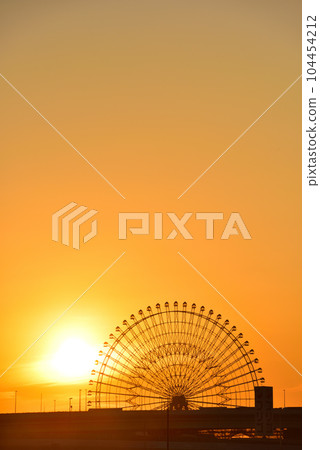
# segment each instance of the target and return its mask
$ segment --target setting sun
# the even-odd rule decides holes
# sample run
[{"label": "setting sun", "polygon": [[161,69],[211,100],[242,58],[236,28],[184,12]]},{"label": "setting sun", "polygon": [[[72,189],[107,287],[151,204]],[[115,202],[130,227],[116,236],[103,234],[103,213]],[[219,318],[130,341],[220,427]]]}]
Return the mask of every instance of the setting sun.
[{"label": "setting sun", "polygon": [[81,338],[72,337],[74,338],[69,338],[64,341],[53,356],[51,360],[51,367],[58,373],[60,377],[62,376],[66,378],[73,378],[88,377],[96,355],[96,350]]}]

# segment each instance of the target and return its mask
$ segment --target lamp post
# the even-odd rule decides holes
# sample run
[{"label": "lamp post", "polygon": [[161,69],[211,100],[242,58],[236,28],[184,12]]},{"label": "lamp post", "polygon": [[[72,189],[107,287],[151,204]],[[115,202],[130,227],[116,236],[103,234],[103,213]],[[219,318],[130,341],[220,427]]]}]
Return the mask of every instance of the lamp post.
[{"label": "lamp post", "polygon": [[15,390],[15,403],[14,410],[16,414],[17,412],[17,390]]}]

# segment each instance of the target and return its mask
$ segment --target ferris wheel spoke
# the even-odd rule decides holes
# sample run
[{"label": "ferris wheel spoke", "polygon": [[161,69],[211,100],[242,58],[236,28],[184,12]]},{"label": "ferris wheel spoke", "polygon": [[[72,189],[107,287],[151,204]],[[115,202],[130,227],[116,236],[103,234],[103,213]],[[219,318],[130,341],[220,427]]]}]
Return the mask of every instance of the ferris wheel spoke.
[{"label": "ferris wheel spoke", "polygon": [[[136,370],[136,366],[129,366],[122,363],[124,362],[120,359],[117,364],[124,369],[124,370],[129,372],[129,374],[126,373],[122,371],[117,367],[114,367],[110,370],[118,372],[123,377],[120,379],[125,380],[126,376],[130,379],[133,384],[136,384],[137,380],[143,380],[144,384],[149,384],[153,387],[157,386],[157,382],[153,378],[149,379],[146,375],[146,371],[141,368],[139,369],[141,370]],[[105,378],[106,377],[110,376],[110,374],[105,374]],[[158,387],[162,387],[159,384],[158,382]]]},{"label": "ferris wheel spoke", "polygon": [[[145,373],[146,367],[134,365],[132,365],[132,361],[127,357],[120,353],[118,359],[114,358],[115,357],[110,356],[108,361],[106,364],[106,368],[107,368],[112,371],[120,371],[117,366],[119,366],[125,371],[121,373],[127,374],[127,376],[140,377],[141,377],[143,372],[144,373]],[[110,360],[112,364],[108,364]],[[104,372],[104,376],[106,375]]]},{"label": "ferris wheel spoke", "polygon": [[131,363],[135,362],[135,367],[144,367],[143,361],[141,359],[137,351],[134,351],[130,345],[126,345],[122,340],[121,338],[116,344],[118,345],[112,347],[111,350],[118,354],[118,359],[112,359],[116,362],[118,362],[124,360],[126,361],[127,365],[132,367],[134,365]]},{"label": "ferris wheel spoke", "polygon": [[192,365],[188,371],[188,375],[187,382],[193,385],[193,389],[195,389],[200,383],[201,385],[201,380],[208,375],[206,368],[203,364],[199,363],[197,368],[193,363]]},{"label": "ferris wheel spoke", "polygon": [[[103,382],[99,383],[101,385],[100,387],[100,390],[102,385],[109,388],[114,388],[120,390],[124,389],[123,390],[127,391],[127,387],[119,385],[120,384],[114,384],[110,382]],[[112,395],[112,391],[107,391],[111,393]],[[101,391],[101,392],[105,392],[103,391],[101,390]],[[106,390],[105,393],[107,392]]]},{"label": "ferris wheel spoke", "polygon": [[[132,326],[130,326],[123,335],[123,338],[126,343],[127,344],[123,343],[124,348],[128,349],[135,359],[140,360],[141,360],[141,347],[143,347],[143,343],[140,338],[140,337],[136,332],[134,328],[136,327]],[[119,340],[122,341],[122,339]]]},{"label": "ferris wheel spoke", "polygon": [[[163,395],[161,391],[147,385],[136,382],[136,383],[130,386],[119,386],[119,388],[127,390],[126,391],[128,395],[129,391],[131,396],[134,391],[150,392],[154,394],[158,397],[160,397]],[[140,392],[139,394],[135,394],[140,396],[142,395]],[[147,380],[143,380],[144,382]]]},{"label": "ferris wheel spoke", "polygon": [[[239,355],[239,350],[237,346],[232,352],[227,354],[221,361],[220,359],[221,367],[226,368],[235,364],[239,361],[245,358],[241,351]],[[238,355],[235,359],[234,356],[238,354]],[[229,363],[226,362],[229,360]]]},{"label": "ferris wheel spoke", "polygon": [[[210,385],[204,385],[206,386],[199,390],[193,393],[192,397],[197,395],[201,394],[201,395],[208,391],[210,392],[214,391],[217,392],[217,391],[220,386],[220,384],[219,383],[215,383]],[[211,393],[210,395],[212,395]]]},{"label": "ferris wheel spoke", "polygon": [[[203,380],[203,383],[201,384],[198,383],[198,389],[201,385],[206,387],[199,388],[201,389],[197,391],[197,393],[202,392],[206,391],[204,390],[212,389],[212,387],[221,386],[221,384],[225,382],[225,377],[223,376],[217,376],[216,374],[212,374],[214,375],[210,376]],[[236,373],[238,370],[238,368],[236,368],[235,371]],[[213,384],[210,383],[214,382],[213,383]]]},{"label": "ferris wheel spoke", "polygon": [[236,394],[234,395],[236,395],[240,393],[252,393],[252,390],[250,389],[242,389],[244,390],[228,391],[229,396],[230,395]]},{"label": "ferris wheel spoke", "polygon": [[231,366],[231,370],[222,372],[221,375],[222,378],[224,378],[228,377],[233,374],[240,371],[243,375],[250,374],[259,369],[256,369],[248,367],[247,363],[245,361],[241,366],[238,361],[237,367],[233,368]]},{"label": "ferris wheel spoke", "polygon": [[[241,375],[237,377],[234,377],[231,379],[224,380],[222,384],[221,382],[221,386],[226,387],[226,386],[227,382],[228,384],[227,386],[230,387],[230,386],[235,387],[241,385],[247,384],[250,383],[246,380],[244,381],[240,381],[236,383],[235,381],[241,379],[239,380],[243,379],[243,376]],[[232,382],[232,385],[230,385],[230,382]]]},{"label": "ferris wheel spoke", "polygon": [[166,399],[165,397],[157,396],[144,395],[140,394],[141,395],[136,394],[138,395],[135,395],[135,397],[143,399],[154,399],[152,400],[156,399],[158,401],[165,401]]},{"label": "ferris wheel spoke", "polygon": [[117,364],[117,365],[113,367],[111,366],[105,365],[105,371],[103,372],[98,372],[101,374],[99,378],[99,380],[103,381],[104,379],[110,377],[115,371],[118,375],[118,380],[120,375],[121,380],[122,379],[127,379],[132,381],[135,379],[140,377],[140,376],[139,372],[133,371],[132,368],[127,366],[121,362],[121,364]]},{"label": "ferris wheel spoke", "polygon": [[150,343],[154,351],[157,352],[158,349],[161,344],[161,342],[158,338],[157,332],[157,328],[151,323],[150,325],[149,320],[145,320],[145,323],[146,331],[149,336]]},{"label": "ferris wheel spoke", "polygon": [[[141,377],[145,377],[146,372],[153,372],[155,376],[157,374],[156,373],[152,364],[151,365],[146,363],[141,357],[137,358],[137,353],[134,353],[130,348],[122,346],[124,348],[129,352],[129,354],[134,356],[132,359],[139,365],[133,365],[133,361],[131,361],[127,358],[126,358],[128,363],[129,363],[134,370],[134,372],[138,372],[139,373]],[[153,384],[157,383],[156,382],[156,377],[153,381]],[[121,357],[120,360],[121,362]]]},{"label": "ferris wheel spoke", "polygon": [[[122,378],[120,383],[118,378],[112,375],[108,375],[107,380],[108,381],[104,381],[100,382],[100,384],[105,386],[114,387],[118,389],[122,389],[127,391],[125,392],[128,392],[134,390],[143,389],[145,391],[151,392],[157,395],[160,395],[160,392],[147,386],[143,386],[136,381],[137,382],[132,382]],[[112,382],[114,380],[119,382],[116,385],[109,381],[109,377]]]},{"label": "ferris wheel spoke", "polygon": [[[214,401],[208,402],[210,401],[201,401],[201,405],[202,404],[213,406],[213,405],[217,406],[221,406],[222,404],[222,402]],[[229,405],[232,406],[236,406],[234,405]]]},{"label": "ferris wheel spoke", "polygon": [[224,376],[228,369],[231,367],[233,371],[239,370],[241,368],[240,361],[244,359],[242,354],[240,353],[237,358],[233,356],[237,354],[236,349],[235,351],[229,354],[229,358],[230,362],[226,365],[224,364],[225,360],[221,361],[215,368],[216,369],[215,374],[216,377],[220,377]]},{"label": "ferris wheel spoke", "polygon": [[[195,342],[195,347],[202,350],[203,346],[204,338],[206,334],[208,326],[210,322],[207,321],[203,322],[203,317],[202,315],[198,317],[198,327],[199,331]],[[203,309],[204,312],[204,307],[201,307],[201,311]]]},{"label": "ferris wheel spoke", "polygon": [[[198,380],[197,387],[198,388],[201,386],[206,385],[211,382],[211,381],[216,380],[215,383],[219,383],[218,382],[217,380],[221,380],[224,379],[224,368],[218,367],[213,368],[215,369],[215,370],[204,375],[203,376],[202,378]],[[238,366],[237,365],[234,369],[235,372],[239,370]]]},{"label": "ferris wheel spoke", "polygon": [[[216,353],[217,350],[217,342],[219,342],[219,340],[222,328],[221,328],[220,324],[216,324],[218,325],[218,331],[214,336],[215,342],[215,344],[214,349]],[[196,370],[194,366],[192,368],[192,372],[194,375],[194,370]],[[199,367],[201,366],[198,366],[198,371],[200,370]]]},{"label": "ferris wheel spoke", "polygon": [[127,398],[129,394],[127,392],[123,392],[111,393],[107,391],[103,391],[102,393],[107,394],[107,393],[114,398],[119,397],[121,397],[122,396]]},{"label": "ferris wheel spoke", "polygon": [[[192,362],[189,367],[189,377],[191,374],[194,378],[196,375],[195,371],[198,371],[200,368],[199,360],[201,356],[202,352],[202,347],[200,343],[195,342],[195,343],[192,347],[192,351],[191,355],[192,359]],[[200,337],[202,337],[202,335],[203,334],[199,333]]]},{"label": "ferris wheel spoke", "polygon": [[216,348],[216,352],[213,358],[208,358],[211,359],[211,364],[215,364],[219,363],[219,364],[223,365],[225,361],[229,359],[232,355],[233,351],[235,353],[239,352],[237,346],[231,353],[227,353],[234,347],[235,342],[232,340],[226,345],[225,346],[226,340],[220,342],[219,346]]},{"label": "ferris wheel spoke", "polygon": [[142,404],[142,403],[137,405],[138,408],[141,409],[147,409],[151,406],[160,407],[164,402],[164,404],[166,403],[165,401],[162,403],[160,400],[159,401],[153,402],[146,402]]},{"label": "ferris wheel spoke", "polygon": [[[208,376],[198,380],[197,387],[198,388],[201,386],[205,386],[213,380],[223,380],[225,379],[225,375],[224,370],[226,369],[222,367],[220,369]],[[236,361],[232,364],[236,367],[234,367],[232,372],[236,373],[237,372],[241,371],[242,366],[240,366]],[[218,381],[215,381],[215,385],[218,384]],[[239,357],[239,360],[243,358],[241,357],[243,356]]]}]

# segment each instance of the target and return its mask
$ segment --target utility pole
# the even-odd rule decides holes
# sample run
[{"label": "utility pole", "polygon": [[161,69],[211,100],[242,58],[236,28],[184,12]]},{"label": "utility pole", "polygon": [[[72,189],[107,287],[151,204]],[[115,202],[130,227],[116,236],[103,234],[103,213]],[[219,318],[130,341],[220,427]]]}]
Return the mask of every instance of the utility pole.
[{"label": "utility pole", "polygon": [[79,412],[81,412],[81,389],[79,389]]},{"label": "utility pole", "polygon": [[167,450],[169,450],[170,434],[170,428],[169,417],[170,407],[168,407],[167,412],[167,446]]},{"label": "utility pole", "polygon": [[17,412],[17,390],[15,390],[15,405],[14,410],[16,414]]},{"label": "utility pole", "polygon": [[54,400],[54,412],[56,412],[56,400]]},{"label": "utility pole", "polygon": [[40,401],[40,412],[42,412],[42,394],[41,392]]},{"label": "utility pole", "polygon": [[87,389],[85,389],[85,411],[87,411]]},{"label": "utility pole", "polygon": [[285,396],[285,389],[283,390],[284,396],[284,409],[285,407],[285,399],[286,401]]},{"label": "utility pole", "polygon": [[72,410],[72,398],[73,397],[69,398],[69,412],[73,411]]}]

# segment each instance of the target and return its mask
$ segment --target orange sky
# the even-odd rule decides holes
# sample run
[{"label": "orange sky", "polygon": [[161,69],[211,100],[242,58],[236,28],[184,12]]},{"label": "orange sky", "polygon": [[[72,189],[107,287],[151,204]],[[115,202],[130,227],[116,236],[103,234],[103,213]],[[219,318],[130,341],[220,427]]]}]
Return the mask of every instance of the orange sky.
[{"label": "orange sky", "polygon": [[[92,367],[80,382],[70,385],[70,378],[52,372],[51,360],[66,339],[79,337],[97,352],[109,333],[132,313],[158,301],[185,300],[212,308],[234,323],[250,342],[260,360],[267,384],[274,386],[275,406],[281,406],[284,388],[287,406],[301,405],[301,378],[176,252],[181,252],[297,369],[301,370],[301,192],[300,184],[301,86],[299,81],[181,200],[176,199],[301,73],[300,46],[301,1],[285,0],[239,1],[148,1],[7,2],[0,5],[1,72],[127,199],[122,198],[85,162],[1,78],[1,180],[3,193],[1,231],[2,276],[1,315],[1,372],[125,250],[125,255],[17,364],[0,379],[0,412],[13,411],[13,392],[18,389],[18,410],[39,410],[41,392],[48,411],[56,398],[58,408],[66,409],[69,396],[76,398],[79,388],[86,389]],[[194,240],[186,241],[180,235],[174,240],[153,241],[152,236],[130,236],[124,241],[118,241],[118,213],[128,211],[153,212],[223,212],[227,218],[232,211],[240,212],[252,236],[252,241],[235,236],[226,241],[218,239],[226,222],[217,223],[215,240],[204,239],[204,223],[189,222]],[[72,201],[98,211],[98,235],[78,251],[51,241],[51,214]]]}]

